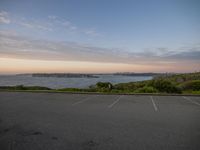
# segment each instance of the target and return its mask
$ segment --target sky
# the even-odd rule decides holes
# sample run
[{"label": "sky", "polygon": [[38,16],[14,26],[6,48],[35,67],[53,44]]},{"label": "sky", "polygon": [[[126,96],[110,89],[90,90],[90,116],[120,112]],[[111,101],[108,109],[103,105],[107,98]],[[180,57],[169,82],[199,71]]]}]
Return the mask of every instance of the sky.
[{"label": "sky", "polygon": [[84,73],[100,73],[123,72],[191,72],[200,71],[200,0],[13,0],[0,0],[0,74],[30,73],[35,72],[61,72]]}]

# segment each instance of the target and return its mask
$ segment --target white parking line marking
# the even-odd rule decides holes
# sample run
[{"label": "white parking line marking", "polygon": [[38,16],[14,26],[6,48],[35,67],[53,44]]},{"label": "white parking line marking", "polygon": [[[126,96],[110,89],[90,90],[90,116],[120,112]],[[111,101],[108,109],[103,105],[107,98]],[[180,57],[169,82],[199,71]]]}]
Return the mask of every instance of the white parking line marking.
[{"label": "white parking line marking", "polygon": [[156,105],[152,96],[150,96],[151,100],[152,103],[155,111],[158,111],[158,109]]},{"label": "white parking line marking", "polygon": [[200,103],[193,101],[189,98],[184,96],[183,97],[183,98],[191,102],[192,103],[200,106]]},{"label": "white parking line marking", "polygon": [[74,106],[82,103],[89,100],[94,97],[95,97],[99,96],[97,95],[93,96],[89,96],[84,99],[79,101],[72,104]]},{"label": "white parking line marking", "polygon": [[118,97],[113,103],[108,106],[108,108],[112,108],[118,101],[119,103],[119,101],[122,96],[122,95]]}]

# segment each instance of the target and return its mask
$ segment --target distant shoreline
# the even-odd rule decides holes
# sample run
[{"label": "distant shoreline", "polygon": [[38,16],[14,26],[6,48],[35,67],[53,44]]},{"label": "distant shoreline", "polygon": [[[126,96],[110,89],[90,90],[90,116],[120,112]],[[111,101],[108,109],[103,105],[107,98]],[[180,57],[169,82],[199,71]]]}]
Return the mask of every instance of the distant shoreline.
[{"label": "distant shoreline", "polygon": [[65,78],[100,78],[98,76],[90,74],[79,74],[65,73],[35,73],[30,75],[33,77],[50,77]]},{"label": "distant shoreline", "polygon": [[102,73],[98,74],[94,73],[32,73],[28,74],[28,73],[26,74],[15,74],[18,76],[22,76],[26,75],[34,77],[49,77],[66,78],[99,78],[99,75],[108,75],[125,76],[150,76],[154,77],[156,76],[160,76],[167,75],[165,76],[172,75],[172,73]]}]

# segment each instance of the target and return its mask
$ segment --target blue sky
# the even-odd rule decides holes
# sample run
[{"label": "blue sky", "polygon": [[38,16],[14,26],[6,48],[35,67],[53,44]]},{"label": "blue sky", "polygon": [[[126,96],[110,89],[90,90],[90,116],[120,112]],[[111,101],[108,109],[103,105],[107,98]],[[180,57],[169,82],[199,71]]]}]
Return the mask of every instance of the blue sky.
[{"label": "blue sky", "polygon": [[[53,50],[43,43],[54,44],[55,52],[61,52],[66,55],[71,55],[70,59],[66,57],[59,59],[59,55],[56,60],[85,61],[95,62],[91,57],[97,57],[98,62],[109,61],[103,58],[111,54],[112,60],[117,59],[121,63],[132,64],[140,62],[133,62],[130,60],[141,57],[141,62],[149,56],[153,58],[146,63],[156,64],[164,57],[165,62],[180,62],[180,57],[186,56],[182,59],[191,60],[198,60],[200,43],[200,0],[47,0],[4,0],[0,2],[0,29],[2,38],[9,35],[11,39],[15,38],[15,44],[23,41],[23,38],[29,42],[28,46],[23,43],[21,47],[27,51],[32,47],[39,48],[34,53],[22,54],[13,47],[11,41],[6,42],[10,44],[1,43],[2,57],[13,57],[14,54],[18,58],[36,59],[36,55],[41,53],[39,49],[45,47],[45,51]],[[40,59],[52,59],[51,54],[44,54],[48,56]],[[86,57],[88,51],[94,55]],[[56,48],[64,43],[62,48]],[[28,54],[34,56],[33,58],[28,56]],[[39,44],[34,41],[40,40]],[[10,52],[6,54],[5,49]],[[67,51],[61,50],[64,47]],[[194,70],[198,69],[198,65]],[[87,45],[87,51],[85,47]]]}]

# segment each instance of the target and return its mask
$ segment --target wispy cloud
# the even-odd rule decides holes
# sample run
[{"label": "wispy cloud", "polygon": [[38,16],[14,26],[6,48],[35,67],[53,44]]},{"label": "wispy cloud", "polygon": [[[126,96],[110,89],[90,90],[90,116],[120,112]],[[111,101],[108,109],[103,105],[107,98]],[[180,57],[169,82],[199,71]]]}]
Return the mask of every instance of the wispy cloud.
[{"label": "wispy cloud", "polygon": [[87,35],[94,36],[94,37],[99,36],[101,36],[101,34],[97,32],[94,28],[92,28],[90,29],[82,31]]},{"label": "wispy cloud", "polygon": [[28,22],[21,21],[20,23],[19,21],[16,23],[27,28],[34,29],[36,29],[48,31],[52,31],[53,29],[50,27],[46,25],[47,26],[39,24],[38,23]]},{"label": "wispy cloud", "polygon": [[57,18],[57,16],[51,15],[48,16],[49,19],[53,19],[53,20]]},{"label": "wispy cloud", "polygon": [[46,22],[46,24],[40,21],[36,21],[30,20],[23,18],[16,18],[12,16],[13,15],[5,11],[1,11],[0,14],[0,23],[5,24],[16,24],[22,26],[26,28],[40,30],[48,31],[52,31],[52,29]]},{"label": "wispy cloud", "polygon": [[1,11],[0,14],[0,23],[6,24],[10,24],[11,23],[19,25],[25,28],[36,30],[45,31],[53,31],[57,32],[58,29],[60,29],[64,32],[76,33],[76,34],[88,36],[95,37],[102,35],[98,32],[97,32],[95,28],[87,28],[81,27],[64,18],[58,17],[60,16],[50,15],[48,16],[42,20],[31,19],[22,17],[16,17],[13,15],[5,11]]},{"label": "wispy cloud", "polygon": [[48,16],[48,17],[51,21],[53,23],[57,25],[57,26],[61,26],[68,30],[74,31],[74,32],[78,33],[83,34],[94,37],[102,35],[98,32],[97,32],[95,28],[91,28],[87,29],[80,27],[79,27],[71,22],[72,21],[67,20],[63,18],[61,18],[57,16],[53,16],[55,15],[52,16]]},{"label": "wispy cloud", "polygon": [[1,11],[0,14],[0,23],[7,24],[11,23],[10,18],[9,20],[8,13],[5,11]]},{"label": "wispy cloud", "polygon": [[187,51],[184,47],[176,49],[173,51],[166,48],[157,48],[149,50],[144,50],[141,52],[131,52],[123,50],[117,49],[112,49],[97,47],[85,44],[81,44],[74,42],[57,42],[42,40],[34,40],[30,38],[20,36],[15,34],[11,34],[3,32],[0,32],[0,57],[4,57],[26,59],[46,60],[70,61],[80,61],[101,62],[120,63],[129,64],[152,65],[159,65],[168,66],[173,65],[189,62],[200,64],[200,44],[195,44],[188,46]]}]

